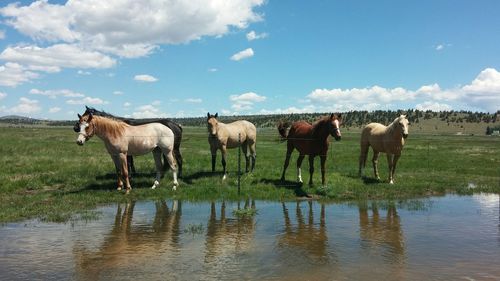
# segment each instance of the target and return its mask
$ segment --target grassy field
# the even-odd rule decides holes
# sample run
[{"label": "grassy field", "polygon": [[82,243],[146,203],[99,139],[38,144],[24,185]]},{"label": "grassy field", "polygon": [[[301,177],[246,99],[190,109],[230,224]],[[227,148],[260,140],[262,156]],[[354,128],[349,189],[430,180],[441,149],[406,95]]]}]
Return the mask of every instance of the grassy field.
[{"label": "grassy field", "polygon": [[[308,195],[325,200],[402,199],[455,192],[461,194],[469,194],[475,192],[489,192],[500,193],[500,137],[411,134],[397,168],[395,185],[390,185],[384,180],[387,176],[386,156],[381,155],[379,166],[382,181],[374,181],[370,161],[365,171],[367,177],[362,179],[357,176],[359,149],[359,132],[343,130],[343,141],[331,143],[327,164],[327,186],[321,186],[319,158],[315,162],[314,186],[297,185],[295,163],[297,156],[295,151],[287,175],[287,180],[284,184],[279,181],[285,154],[286,144],[278,141],[277,132],[272,129],[262,129],[258,131],[256,171],[252,174],[243,174],[241,180],[241,195],[237,191],[237,150],[230,150],[228,160],[229,178],[223,182],[220,173],[212,174],[210,170],[210,157],[206,128],[185,128],[182,149],[184,160],[184,176],[177,191],[172,191],[171,172],[167,173],[157,190],[149,189],[153,181],[154,164],[152,155],[137,157],[135,162],[139,175],[135,176],[132,183],[133,190],[129,195],[116,191],[116,180],[113,163],[101,140],[95,137],[82,147],[75,145],[76,135],[71,128],[4,128],[0,129],[0,222],[15,221],[32,218],[54,221],[65,221],[77,214],[101,204],[131,200],[175,198],[186,200],[235,200],[243,198],[270,200],[289,200]],[[309,177],[307,158],[303,164],[303,178],[306,183]],[[219,153],[217,161],[218,172],[222,170]]]}]

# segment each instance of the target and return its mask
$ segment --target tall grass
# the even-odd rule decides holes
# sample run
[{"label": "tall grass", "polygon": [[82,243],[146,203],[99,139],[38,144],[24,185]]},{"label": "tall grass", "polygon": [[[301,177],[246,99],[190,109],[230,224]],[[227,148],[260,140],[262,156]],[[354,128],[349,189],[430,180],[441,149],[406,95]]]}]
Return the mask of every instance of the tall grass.
[{"label": "tall grass", "polygon": [[[383,153],[379,160],[379,168],[382,181],[374,180],[369,156],[364,179],[358,177],[359,133],[344,131],[342,142],[331,142],[327,162],[327,186],[321,186],[319,158],[315,160],[314,186],[297,185],[295,162],[298,152],[294,152],[285,183],[279,181],[285,156],[286,144],[279,141],[277,131],[270,129],[259,129],[257,140],[257,155],[256,170],[251,174],[243,174],[241,178],[241,194],[237,193],[237,150],[229,150],[227,159],[229,176],[224,182],[220,173],[211,174],[209,147],[205,128],[185,128],[181,147],[184,158],[184,176],[177,191],[171,191],[172,178],[168,171],[159,188],[153,190],[149,189],[154,179],[154,163],[152,155],[136,157],[135,162],[139,174],[132,179],[133,190],[129,195],[116,191],[116,180],[113,163],[101,140],[95,137],[81,147],[76,145],[76,134],[69,128],[0,128],[0,222],[12,221],[33,218],[55,221],[67,221],[74,214],[104,203],[151,199],[174,198],[188,200],[235,200],[243,198],[270,200],[289,200],[299,197],[310,196],[324,200],[389,199],[407,198],[452,192],[467,194],[478,192],[500,192],[500,137],[468,136],[410,135],[396,170],[395,185],[389,185],[386,180],[388,172],[386,159]],[[308,182],[309,168],[307,158],[302,165],[304,182]],[[221,172],[220,154],[217,155],[217,170]],[[242,166],[244,171],[244,160],[242,156]]]}]

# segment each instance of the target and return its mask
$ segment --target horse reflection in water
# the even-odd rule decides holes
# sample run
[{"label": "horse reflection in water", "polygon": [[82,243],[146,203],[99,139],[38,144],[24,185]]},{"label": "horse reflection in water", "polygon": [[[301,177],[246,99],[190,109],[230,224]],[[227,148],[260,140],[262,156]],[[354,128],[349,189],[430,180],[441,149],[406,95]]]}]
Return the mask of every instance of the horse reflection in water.
[{"label": "horse reflection in water", "polygon": [[[211,202],[210,213],[209,221],[208,219],[205,247],[205,263],[209,265],[211,269],[218,270],[217,267],[213,267],[214,263],[218,263],[223,262],[227,259],[233,259],[235,255],[251,251],[255,245],[253,245],[255,228],[254,216],[246,216],[231,218],[226,217],[226,203],[222,201],[219,216],[217,219],[217,211],[215,202]],[[256,209],[255,201],[247,199],[244,204],[244,209]],[[240,210],[240,202],[238,202],[237,209]],[[220,266],[225,266],[225,264],[220,264]]]},{"label": "horse reflection in water", "polygon": [[[406,259],[404,237],[397,209],[394,203],[387,205],[387,212],[385,217],[381,216],[376,202],[371,203],[371,208],[366,202],[358,204],[359,214],[360,246],[364,253],[364,256],[372,260],[374,266],[378,267],[387,266],[391,272],[389,280],[398,280],[405,279],[404,275]],[[369,208],[372,212],[372,217],[369,216]]]},{"label": "horse reflection in water", "polygon": [[328,253],[327,249],[328,239],[327,230],[325,220],[325,205],[321,204],[319,224],[314,222],[314,218],[313,205],[312,201],[307,201],[308,206],[307,223],[300,207],[300,202],[296,202],[296,215],[297,225],[293,224],[290,218],[288,209],[284,202],[282,204],[284,219],[284,231],[282,235],[279,239],[278,244],[281,248],[291,248],[303,250],[309,255],[313,256],[315,258],[328,258]]},{"label": "horse reflection in water", "polygon": [[135,206],[135,202],[126,203],[123,207],[120,203],[117,208],[114,224],[112,228],[111,233],[107,235],[102,245],[97,251],[86,249],[84,245],[79,245],[75,246],[74,251],[76,266],[80,279],[89,280],[107,279],[106,276],[113,276],[122,269],[132,268],[138,264],[146,264],[154,261],[155,255],[158,251],[174,251],[179,248],[179,243],[181,211],[181,203],[176,200],[173,201],[171,209],[166,202],[162,200],[155,203],[156,212],[152,225],[148,226],[139,224],[133,225],[133,215]]}]

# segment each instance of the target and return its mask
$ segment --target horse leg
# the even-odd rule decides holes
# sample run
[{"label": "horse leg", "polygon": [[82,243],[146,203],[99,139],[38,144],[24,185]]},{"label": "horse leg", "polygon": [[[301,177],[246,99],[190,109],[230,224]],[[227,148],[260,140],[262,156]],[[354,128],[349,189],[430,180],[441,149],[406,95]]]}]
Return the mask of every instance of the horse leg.
[{"label": "horse leg", "polygon": [[288,168],[290,160],[291,154],[292,153],[294,148],[293,145],[290,144],[290,142],[288,142],[287,147],[286,157],[285,160],[282,174],[281,179],[282,183],[283,182],[285,181],[285,177],[286,169]]},{"label": "horse leg", "polygon": [[126,192],[128,194],[132,188],[131,187],[129,180],[128,173],[127,158],[127,154],[125,153],[120,153],[119,158],[120,158],[121,166],[121,170],[123,179],[125,180]]},{"label": "horse leg", "polygon": [[227,150],[226,149],[226,145],[222,145],[221,149],[222,159],[221,164],[222,162],[223,170],[223,176],[222,180],[225,180],[227,178],[226,169],[226,154]]},{"label": "horse leg", "polygon": [[320,158],[321,162],[321,166],[322,182],[322,186],[325,186],[326,181],[325,177],[326,171],[325,165],[326,167],[326,155],[321,155]]},{"label": "horse leg", "polygon": [[248,150],[247,142],[243,142],[241,145],[241,149],[245,158],[246,163],[245,164],[245,172],[248,173],[249,171],[249,165],[250,157],[248,153],[247,154]]},{"label": "horse leg", "polygon": [[212,144],[210,148],[211,152],[211,159],[212,169],[212,173],[215,172],[216,157],[217,153],[217,147],[216,147],[213,145]]},{"label": "horse leg", "polygon": [[154,149],[152,153],[153,153],[155,163],[156,173],[156,178],[151,188],[154,189],[159,186],[159,183],[163,173],[162,170],[163,170],[163,166],[161,161],[162,155],[162,151],[157,149]]},{"label": "horse leg", "polygon": [[255,140],[250,140],[248,145],[250,153],[252,159],[251,171],[252,173],[255,167],[256,157],[256,145]]},{"label": "horse leg", "polygon": [[374,175],[377,180],[381,180],[380,179],[378,171],[378,159],[380,152],[373,150],[373,155],[372,162],[374,171]]},{"label": "horse leg", "polygon": [[177,164],[178,172],[178,177],[181,178],[182,176],[182,169],[183,159],[181,154],[180,149],[179,147],[174,147],[173,153]]},{"label": "horse leg", "polygon": [[364,168],[366,165],[367,155],[368,157],[369,144],[361,144],[361,151],[359,159],[359,174],[358,172],[359,177],[361,177],[363,173]]},{"label": "horse leg", "polygon": [[136,173],[133,157],[134,156],[128,155],[127,156],[127,163],[129,174],[130,175],[135,175]]},{"label": "horse leg", "polygon": [[302,177],[301,174],[301,165],[303,160],[305,156],[306,155],[299,155],[298,159],[297,160],[297,180],[299,183],[303,183]]},{"label": "horse leg", "polygon": [[392,184],[394,183],[394,178],[396,166],[397,162],[400,157],[400,155],[393,155],[392,158],[392,168],[390,170],[390,179],[389,183]]},{"label": "horse leg", "polygon": [[117,177],[117,189],[118,191],[122,190],[123,186],[122,176],[121,171],[121,167],[120,158],[118,154],[113,154],[115,155],[111,155],[111,157],[114,163],[116,171]]},{"label": "horse leg", "polygon": [[309,185],[311,186],[313,185],[313,181],[314,165],[314,160],[315,156],[313,155],[309,155],[308,159],[309,161],[309,172],[310,176],[309,181]]},{"label": "horse leg", "polygon": [[172,150],[170,150],[162,149],[163,154],[166,155],[167,161],[172,171],[173,177],[173,188],[174,192],[179,184],[177,178],[177,172],[178,170],[177,165],[174,158]]}]

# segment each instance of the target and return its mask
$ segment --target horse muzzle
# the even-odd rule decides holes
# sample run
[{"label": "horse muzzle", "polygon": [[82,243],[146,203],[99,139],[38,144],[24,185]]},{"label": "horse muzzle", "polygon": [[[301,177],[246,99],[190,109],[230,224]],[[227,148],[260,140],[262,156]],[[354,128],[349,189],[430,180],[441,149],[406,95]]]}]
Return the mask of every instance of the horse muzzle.
[{"label": "horse muzzle", "polygon": [[80,140],[77,140],[76,142],[79,146],[83,146],[84,145],[84,141]]},{"label": "horse muzzle", "polygon": [[408,134],[403,134],[403,138],[406,139],[408,136]]},{"label": "horse muzzle", "polygon": [[336,141],[340,141],[341,140],[341,136],[334,136],[334,138]]}]

